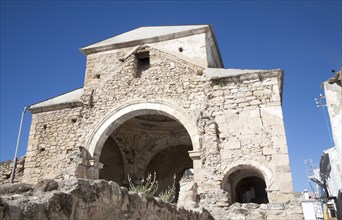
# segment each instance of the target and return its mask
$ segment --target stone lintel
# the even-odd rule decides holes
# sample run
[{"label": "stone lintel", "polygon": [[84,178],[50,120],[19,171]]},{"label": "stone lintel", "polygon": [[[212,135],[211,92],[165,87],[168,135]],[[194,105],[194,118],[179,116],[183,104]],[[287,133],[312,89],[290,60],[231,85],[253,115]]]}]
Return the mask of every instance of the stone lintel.
[{"label": "stone lintel", "polygon": [[268,203],[267,206],[268,209],[271,210],[284,210],[285,208],[284,203]]}]

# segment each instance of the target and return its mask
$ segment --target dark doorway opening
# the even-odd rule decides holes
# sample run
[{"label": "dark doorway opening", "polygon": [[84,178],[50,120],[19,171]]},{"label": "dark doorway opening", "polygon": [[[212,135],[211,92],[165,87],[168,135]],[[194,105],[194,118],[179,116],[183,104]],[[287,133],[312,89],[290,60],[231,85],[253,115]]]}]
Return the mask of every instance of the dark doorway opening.
[{"label": "dark doorway opening", "polygon": [[265,181],[258,177],[253,176],[255,177],[248,177],[243,179],[237,184],[236,189],[237,198],[237,202],[244,203],[256,203],[260,204],[264,203],[268,203],[267,193],[265,189],[266,187]]}]

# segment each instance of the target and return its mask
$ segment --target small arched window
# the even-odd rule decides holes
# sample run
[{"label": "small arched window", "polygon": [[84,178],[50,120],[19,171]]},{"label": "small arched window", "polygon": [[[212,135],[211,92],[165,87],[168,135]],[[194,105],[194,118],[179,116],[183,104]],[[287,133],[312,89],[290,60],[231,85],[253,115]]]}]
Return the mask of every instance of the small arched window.
[{"label": "small arched window", "polygon": [[264,203],[268,203],[268,196],[266,190],[266,183],[263,176],[258,171],[251,167],[250,169],[248,166],[236,170],[230,174],[228,176],[225,181],[223,186],[223,190],[227,191],[230,196],[232,204],[236,202],[242,203],[256,203],[260,204]]}]

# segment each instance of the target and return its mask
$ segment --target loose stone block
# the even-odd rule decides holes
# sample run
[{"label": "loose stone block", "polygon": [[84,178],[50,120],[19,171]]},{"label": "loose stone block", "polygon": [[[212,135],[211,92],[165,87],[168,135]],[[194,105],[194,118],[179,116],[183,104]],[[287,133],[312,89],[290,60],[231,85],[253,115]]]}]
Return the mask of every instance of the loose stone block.
[{"label": "loose stone block", "polygon": [[282,203],[269,203],[268,205],[267,203],[267,208],[270,210],[284,210],[284,204]]},{"label": "loose stone block", "polygon": [[229,138],[227,142],[225,142],[224,147],[224,149],[237,149],[241,147],[241,145],[240,141],[236,138]]}]

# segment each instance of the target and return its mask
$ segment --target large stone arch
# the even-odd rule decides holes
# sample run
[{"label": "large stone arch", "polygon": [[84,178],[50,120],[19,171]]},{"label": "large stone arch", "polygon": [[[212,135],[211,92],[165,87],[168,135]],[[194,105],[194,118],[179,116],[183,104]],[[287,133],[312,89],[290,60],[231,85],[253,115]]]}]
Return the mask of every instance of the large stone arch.
[{"label": "large stone arch", "polygon": [[[199,160],[199,136],[197,130],[196,121],[182,108],[173,103],[163,102],[140,102],[128,103],[111,111],[96,127],[93,131],[86,145],[86,148],[91,158],[92,169],[95,173],[91,175],[91,177],[87,175],[88,178],[98,178],[98,169],[102,166],[98,164],[102,149],[105,142],[115,129],[128,120],[134,117],[142,115],[153,114],[157,114],[167,116],[179,122],[183,126],[190,136],[193,149],[193,151],[189,153],[193,160]],[[198,169],[195,169],[195,163],[194,164],[194,170],[200,170],[200,167],[196,167]]]}]

